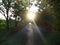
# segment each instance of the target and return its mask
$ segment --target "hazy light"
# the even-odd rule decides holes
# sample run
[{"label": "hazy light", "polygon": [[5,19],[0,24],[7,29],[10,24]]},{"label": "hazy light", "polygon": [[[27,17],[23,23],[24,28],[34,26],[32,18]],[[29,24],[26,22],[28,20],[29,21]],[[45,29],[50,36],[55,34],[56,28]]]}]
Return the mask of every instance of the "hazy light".
[{"label": "hazy light", "polygon": [[27,14],[27,18],[30,20],[34,20],[35,18],[35,14],[32,12],[30,12]]},{"label": "hazy light", "polygon": [[32,23],[29,23],[29,25],[32,25]]},{"label": "hazy light", "polygon": [[34,20],[35,19],[35,15],[37,11],[38,13],[38,7],[37,7],[34,5],[33,5],[29,8],[31,9],[27,8],[28,10],[27,18],[30,20]]},{"label": "hazy light", "polygon": [[38,6],[32,5],[30,9],[30,11],[35,13],[39,11],[37,10],[40,8],[36,7]]},{"label": "hazy light", "polygon": [[25,8],[28,10],[27,17],[29,20],[33,21],[35,19],[36,15],[36,13],[37,13],[39,8],[38,7],[37,5],[36,7],[37,1],[35,0],[32,2],[32,6],[31,4],[30,7]]},{"label": "hazy light", "polygon": [[29,7],[26,7],[27,10],[29,10]]},{"label": "hazy light", "polygon": [[39,4],[43,3],[41,2],[40,0]]},{"label": "hazy light", "polygon": [[0,0],[1,3],[3,1],[1,0]]},{"label": "hazy light", "polygon": [[33,5],[37,4],[37,1],[35,0],[33,3],[32,1]]}]

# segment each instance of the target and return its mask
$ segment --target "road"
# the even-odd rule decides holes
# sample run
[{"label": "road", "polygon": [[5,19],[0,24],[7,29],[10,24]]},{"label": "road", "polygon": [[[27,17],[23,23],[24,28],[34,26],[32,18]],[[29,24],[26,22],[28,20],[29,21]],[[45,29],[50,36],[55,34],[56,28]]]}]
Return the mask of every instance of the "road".
[{"label": "road", "polygon": [[6,37],[2,38],[5,40],[1,41],[0,45],[47,45],[46,42],[47,42],[43,34],[43,33],[47,33],[41,28],[37,29],[39,28],[35,25],[33,24],[29,24],[21,30],[19,28],[19,31],[15,32],[13,32],[9,33]]}]

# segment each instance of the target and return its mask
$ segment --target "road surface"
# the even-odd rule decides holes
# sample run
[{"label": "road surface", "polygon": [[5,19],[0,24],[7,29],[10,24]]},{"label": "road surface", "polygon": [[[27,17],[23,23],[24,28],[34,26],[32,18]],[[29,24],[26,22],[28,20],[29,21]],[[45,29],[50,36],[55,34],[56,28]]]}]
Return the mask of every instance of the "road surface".
[{"label": "road surface", "polygon": [[[16,32],[11,32],[11,33],[9,33],[6,37],[3,37],[3,40],[2,39],[0,45],[47,45],[45,40],[46,40],[44,36],[43,33],[47,33],[41,28],[38,29],[36,25],[33,24],[29,24],[26,27],[21,30],[19,29],[19,31]],[[39,32],[39,31],[41,31]],[[41,33],[40,33],[41,32]],[[42,35],[43,35],[43,36]],[[45,42],[44,41],[45,41]]]}]

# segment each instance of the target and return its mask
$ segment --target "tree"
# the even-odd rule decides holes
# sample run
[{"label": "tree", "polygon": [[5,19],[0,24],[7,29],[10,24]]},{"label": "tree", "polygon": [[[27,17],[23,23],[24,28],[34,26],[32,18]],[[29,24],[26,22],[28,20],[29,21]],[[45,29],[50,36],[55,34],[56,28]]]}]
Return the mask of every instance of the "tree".
[{"label": "tree", "polygon": [[[52,16],[56,19],[54,20],[53,21],[52,27],[53,26],[54,27],[54,31],[59,31],[60,30],[59,26],[60,28],[60,20],[59,22],[60,18],[58,17],[60,17],[59,13],[60,15],[60,0],[46,0],[45,4],[46,2],[48,6],[49,3],[49,7],[47,7],[51,9],[50,10],[53,9],[53,14],[51,10],[49,13],[54,15]],[[47,11],[49,11],[49,10],[48,8]]]},{"label": "tree", "polygon": [[14,2],[13,11],[14,9],[13,13],[15,20],[15,26],[17,26],[20,21],[21,23],[24,19],[23,20],[24,16],[24,13],[28,4],[28,2],[27,4],[28,0],[24,1],[25,0],[19,1],[16,0],[15,4]]},{"label": "tree", "polygon": [[52,0],[48,3],[52,6],[53,6],[53,8],[55,12],[54,14],[56,18],[56,21],[55,28],[58,28],[56,30],[60,32],[59,29],[60,31],[60,14],[59,16],[60,12],[60,0]]},{"label": "tree", "polygon": [[14,0],[2,0],[2,3],[0,7],[0,11],[2,14],[6,19],[6,29],[9,30],[9,16],[10,18],[9,13],[12,6],[12,4]]},{"label": "tree", "polygon": [[48,3],[52,0],[41,0],[43,1],[38,1],[39,9],[39,14],[36,22],[37,22],[38,25],[43,27],[44,28],[48,31],[52,31],[54,27],[55,29],[54,25],[55,27],[55,19],[56,21],[55,17],[54,13],[55,14],[53,6]]}]

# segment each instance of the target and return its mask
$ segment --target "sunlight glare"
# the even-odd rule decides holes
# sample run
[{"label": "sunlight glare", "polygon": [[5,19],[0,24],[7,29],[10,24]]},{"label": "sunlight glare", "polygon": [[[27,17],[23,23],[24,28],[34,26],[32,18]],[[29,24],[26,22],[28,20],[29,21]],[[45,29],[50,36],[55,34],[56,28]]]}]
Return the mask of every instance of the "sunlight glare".
[{"label": "sunlight glare", "polygon": [[37,4],[37,1],[36,0],[32,2],[33,5]]},{"label": "sunlight glare", "polygon": [[27,18],[30,20],[34,20],[35,18],[35,14],[32,12],[30,12],[27,14]]},{"label": "sunlight glare", "polygon": [[35,13],[38,12],[38,7],[34,5],[32,5],[30,9],[30,11]]},{"label": "sunlight glare", "polygon": [[26,7],[26,8],[28,11],[27,17],[28,19],[33,21],[35,19],[36,15],[36,12],[37,14],[39,7],[35,4],[37,4],[37,1],[35,0],[31,3],[33,4],[29,6],[31,7]]},{"label": "sunlight glare", "polygon": [[32,25],[32,23],[29,23],[29,25]]}]

